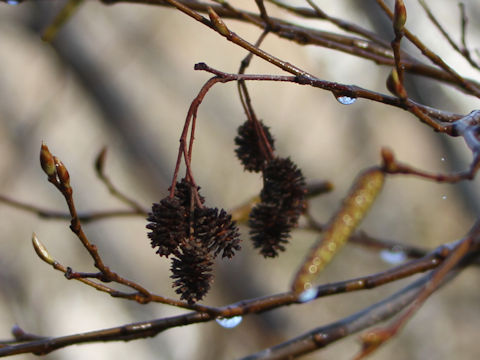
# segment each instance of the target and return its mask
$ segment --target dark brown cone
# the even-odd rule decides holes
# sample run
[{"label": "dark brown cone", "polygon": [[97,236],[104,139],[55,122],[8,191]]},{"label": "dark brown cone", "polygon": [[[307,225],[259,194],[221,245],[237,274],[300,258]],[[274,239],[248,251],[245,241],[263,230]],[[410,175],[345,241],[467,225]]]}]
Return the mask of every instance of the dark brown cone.
[{"label": "dark brown cone", "polygon": [[[237,156],[247,171],[259,172],[264,168],[265,164],[268,159],[265,153],[265,145],[263,152],[262,149],[261,142],[263,138],[258,134],[254,122],[248,120],[238,128],[237,132],[238,134],[234,140],[237,147],[235,150]],[[269,128],[260,121],[258,121],[272,150],[274,150],[274,140],[270,133]]]},{"label": "dark brown cone", "polygon": [[188,227],[188,215],[184,207],[180,205],[179,199],[166,197],[158,203],[153,204],[152,211],[147,217],[147,221],[151,221],[145,226],[152,231],[147,234],[151,241],[152,248],[158,247],[156,253],[162,256],[168,256],[175,252],[181,241],[187,237]]},{"label": "dark brown cone", "polygon": [[[180,181],[182,182],[177,182],[176,185],[174,193],[175,198],[177,198],[181,206],[186,207],[184,208],[190,209],[191,194],[193,186],[184,178]],[[203,204],[205,200],[204,197],[203,197],[199,195],[200,200],[202,204]],[[200,189],[200,187],[197,187],[197,194]]]},{"label": "dark brown cone", "polygon": [[231,216],[223,209],[219,212],[217,208],[204,208],[200,209],[196,209],[196,220],[195,237],[201,240],[202,242],[215,257],[222,251],[222,257],[226,257],[230,258],[234,256],[234,252],[240,250],[240,239],[238,229],[235,222],[231,220]]},{"label": "dark brown cone", "polygon": [[161,200],[159,204],[153,204],[152,211],[146,219],[151,222],[147,224],[147,228],[151,230],[148,235],[151,240],[152,247],[157,248],[157,253],[161,256],[167,256],[173,255],[171,268],[173,283],[177,293],[181,294],[181,298],[191,303],[198,301],[208,292],[213,277],[211,270],[213,259],[221,252],[223,257],[232,257],[235,251],[240,249],[238,228],[230,216],[223,209],[219,212],[217,208],[198,207],[197,195],[203,205],[204,198],[197,194],[192,194],[195,190],[190,183],[184,179],[176,185],[173,198],[167,197]]},{"label": "dark brown cone", "polygon": [[181,299],[186,301],[191,304],[201,300],[208,291],[213,280],[213,276],[211,273],[213,263],[210,255],[203,245],[199,241],[185,239],[180,246],[180,250],[172,260],[171,269],[172,273],[171,277],[174,281],[172,286],[176,288],[175,292],[181,295]]},{"label": "dark brown cone", "polygon": [[263,172],[264,186],[261,192],[260,197],[262,202],[275,204],[287,211],[293,210],[303,212],[305,207],[304,198],[306,193],[305,180],[301,171],[289,158],[275,158],[267,164]]},{"label": "dark brown cone", "polygon": [[260,253],[265,257],[274,257],[278,256],[279,252],[284,250],[290,236],[291,224],[290,226],[288,216],[285,216],[279,208],[272,204],[259,203],[251,211],[249,222],[251,239],[255,248],[260,249]]},{"label": "dark brown cone", "polygon": [[251,210],[249,224],[251,229],[250,233],[255,248],[259,248],[262,255],[266,257],[274,257],[278,255],[279,251],[284,251],[289,238],[291,229],[297,225],[299,216],[305,211],[306,206],[304,198],[306,193],[304,177],[301,172],[290,159],[275,158],[266,165],[263,172],[264,186],[260,194],[261,202]]}]

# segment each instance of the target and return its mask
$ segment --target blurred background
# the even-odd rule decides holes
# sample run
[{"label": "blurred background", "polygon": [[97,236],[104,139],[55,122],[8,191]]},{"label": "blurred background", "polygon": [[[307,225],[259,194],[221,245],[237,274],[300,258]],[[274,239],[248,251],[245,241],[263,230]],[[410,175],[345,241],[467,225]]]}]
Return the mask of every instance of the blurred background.
[{"label": "blurred background", "polygon": [[[209,75],[192,69],[198,61],[227,72],[236,72],[246,53],[202,25],[169,8],[131,4],[107,5],[87,0],[51,45],[41,41],[40,35],[66,2],[59,1],[28,1],[16,6],[0,4],[0,195],[54,210],[67,210],[61,195],[49,184],[37,161],[42,140],[65,164],[70,172],[77,208],[82,212],[124,208],[95,177],[93,163],[102,146],[108,147],[106,171],[116,185],[146,207],[165,196],[174,167],[179,138],[188,107]],[[380,163],[380,147],[389,146],[401,161],[435,173],[465,169],[472,157],[462,140],[436,134],[404,111],[360,99],[350,106],[340,105],[330,93],[304,86],[263,82],[248,84],[257,114],[272,130],[279,155],[292,157],[309,181],[330,180],[335,191],[313,200],[310,207],[317,220],[324,223],[336,209],[359,170]],[[0,204],[0,338],[7,339],[14,323],[34,334],[59,336],[184,313],[179,309],[159,304],[142,305],[110,297],[74,281],[69,281],[38,259],[30,243],[33,231],[57,260],[79,271],[93,271],[92,261],[69,229],[67,221],[41,219],[34,214]],[[233,359],[253,353],[348,315],[396,291],[411,279],[372,290],[333,297],[247,317],[235,329],[226,329],[213,322],[168,330],[154,338],[126,343],[90,344],[62,349],[44,357],[48,359]],[[370,235],[429,248],[463,237],[480,213],[479,180],[457,185],[439,184],[397,175],[389,180],[361,228]],[[399,336],[370,357],[374,359],[480,359],[478,269],[467,269],[456,280],[432,296]],[[234,83],[215,85],[200,106],[193,161],[194,175],[209,206],[231,209],[260,192],[261,176],[244,172],[234,155],[233,139],[237,128],[245,119]],[[203,303],[218,306],[249,298],[286,291],[302,259],[318,235],[303,230],[294,231],[288,250],[276,259],[265,260],[252,249],[247,228],[243,228],[243,250],[230,261],[217,260],[214,285]],[[150,246],[143,217],[108,219],[83,227],[111,269],[161,295],[176,297],[169,276],[169,261],[156,255]],[[386,92],[384,83],[391,69],[329,49],[298,45],[269,35],[262,46],[266,51],[324,79]],[[377,252],[350,244],[321,275],[320,282],[332,282],[382,271],[392,266]],[[464,114],[479,107],[479,100],[425,79],[408,77],[410,93],[421,102],[441,109]],[[428,20],[417,2],[407,2],[408,28],[463,75],[478,79],[478,75],[455,53]],[[392,39],[390,27],[373,0],[317,2],[327,14],[350,20]],[[454,39],[460,39],[460,18],[457,1],[439,0],[427,2]],[[304,359],[349,359],[360,349],[356,336],[352,336]],[[467,37],[471,49],[480,47],[480,3],[467,0],[465,4],[470,21]],[[269,14],[329,31],[339,31],[327,23],[301,20],[268,4]],[[262,30],[228,19],[227,26],[252,43]],[[246,72],[278,74],[282,72],[260,59],[254,59]],[[255,1],[231,1],[232,5],[256,11]],[[287,1],[291,5],[307,6],[305,1]],[[15,358],[30,359],[32,354]]]}]

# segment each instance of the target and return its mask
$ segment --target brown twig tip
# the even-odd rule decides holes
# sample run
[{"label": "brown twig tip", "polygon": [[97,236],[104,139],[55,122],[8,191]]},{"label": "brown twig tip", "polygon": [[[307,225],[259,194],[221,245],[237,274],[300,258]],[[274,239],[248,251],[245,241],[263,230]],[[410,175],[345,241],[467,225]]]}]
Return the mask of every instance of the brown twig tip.
[{"label": "brown twig tip", "polygon": [[98,175],[102,175],[104,171],[105,162],[107,153],[107,148],[104,146],[100,151],[97,156],[95,162],[95,169]]},{"label": "brown twig tip", "polygon": [[56,168],[53,155],[52,155],[47,146],[42,142],[40,153],[40,163],[43,170],[46,174],[50,177],[54,176],[56,172]]},{"label": "brown twig tip", "polygon": [[207,70],[209,68],[207,64],[203,62],[199,62],[201,63],[196,63],[194,66],[194,70],[199,70],[199,71],[203,70]]},{"label": "brown twig tip", "polygon": [[392,334],[386,330],[378,328],[379,329],[374,329],[365,333],[360,336],[360,340],[362,344],[362,348],[360,352],[353,360],[359,360],[363,359],[367,356],[375,351],[380,346],[392,336]]},{"label": "brown twig tip", "polygon": [[217,31],[222,35],[226,37],[230,34],[230,32],[227,27],[225,23],[223,21],[213,9],[212,7],[208,7],[208,14],[213,25],[216,31]]},{"label": "brown twig tip", "polygon": [[395,157],[392,150],[390,148],[384,147],[381,149],[382,165],[383,169],[388,172],[392,172],[393,171],[397,168],[396,164]]},{"label": "brown twig tip", "polygon": [[55,261],[46,248],[40,241],[37,237],[35,233],[33,233],[32,236],[32,244],[37,255],[44,261],[50,265],[54,265]]},{"label": "brown twig tip", "polygon": [[329,181],[320,181],[316,182],[313,182],[306,185],[306,195],[305,193],[306,198],[313,198],[326,193],[333,191],[334,187],[334,185]]},{"label": "brown twig tip", "polygon": [[19,340],[23,338],[25,335],[25,331],[19,326],[15,324],[11,329],[11,333],[15,339]]},{"label": "brown twig tip", "polygon": [[393,23],[394,29],[396,33],[402,33],[406,22],[407,18],[406,8],[403,0],[396,0],[395,3],[394,14]]}]

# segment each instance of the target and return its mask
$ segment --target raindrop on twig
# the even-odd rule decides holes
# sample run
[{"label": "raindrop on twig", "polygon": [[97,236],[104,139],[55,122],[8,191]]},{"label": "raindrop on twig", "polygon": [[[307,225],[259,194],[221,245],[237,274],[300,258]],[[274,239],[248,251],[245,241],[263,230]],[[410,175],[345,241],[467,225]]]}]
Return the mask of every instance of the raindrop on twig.
[{"label": "raindrop on twig", "polygon": [[337,96],[335,95],[336,100],[340,103],[344,105],[350,105],[356,102],[357,98],[356,97],[342,96]]},{"label": "raindrop on twig", "polygon": [[407,258],[406,254],[402,251],[394,248],[395,249],[389,250],[381,250],[380,255],[381,259],[387,263],[392,264],[398,264],[404,262]]},{"label": "raindrop on twig", "polygon": [[237,326],[242,322],[243,318],[242,316],[233,316],[235,317],[227,318],[220,318],[216,319],[216,322],[221,326],[225,328],[233,328]]},{"label": "raindrop on twig", "polygon": [[298,297],[298,301],[304,303],[311,301],[315,299],[318,293],[318,291],[316,288],[312,287],[302,292]]}]

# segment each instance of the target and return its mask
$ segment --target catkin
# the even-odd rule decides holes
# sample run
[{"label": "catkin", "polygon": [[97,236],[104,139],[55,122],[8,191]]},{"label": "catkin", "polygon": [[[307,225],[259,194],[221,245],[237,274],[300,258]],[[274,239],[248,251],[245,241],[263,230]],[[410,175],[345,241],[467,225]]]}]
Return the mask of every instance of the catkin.
[{"label": "catkin", "polygon": [[358,176],[348,195],[344,200],[341,208],[333,217],[328,224],[323,237],[320,241],[313,246],[296,275],[292,287],[295,292],[300,293],[310,288],[315,278],[318,274],[333,258],[345,243],[364,217],[380,191],[384,182],[384,173],[380,168],[376,167],[365,170]]}]

